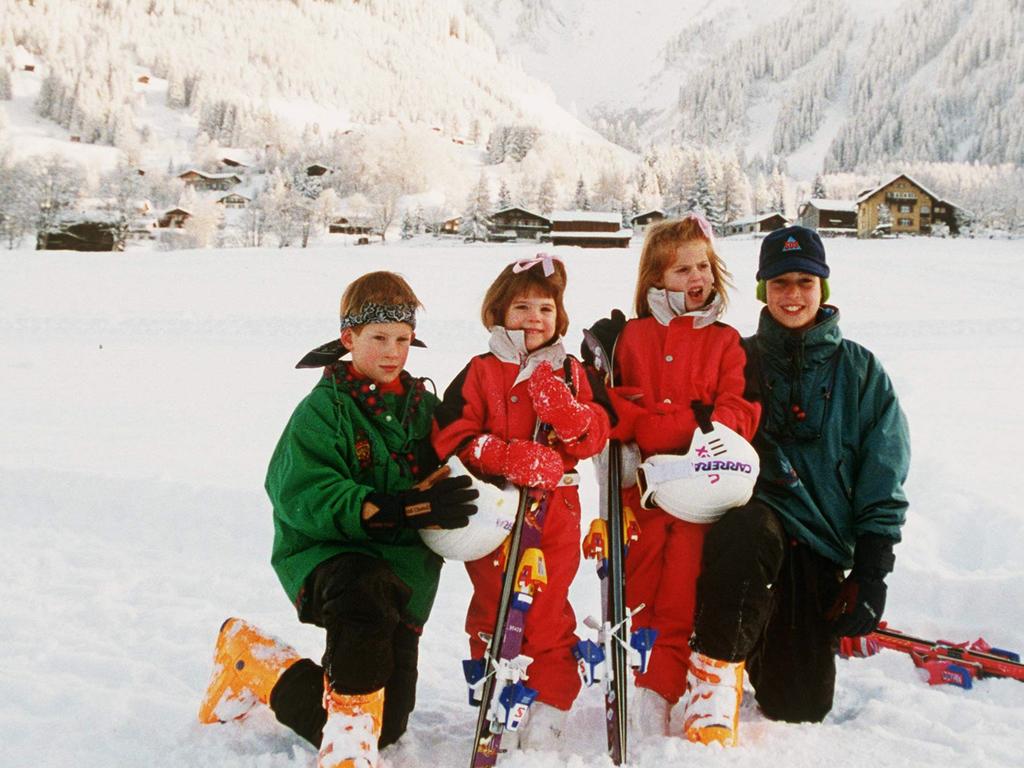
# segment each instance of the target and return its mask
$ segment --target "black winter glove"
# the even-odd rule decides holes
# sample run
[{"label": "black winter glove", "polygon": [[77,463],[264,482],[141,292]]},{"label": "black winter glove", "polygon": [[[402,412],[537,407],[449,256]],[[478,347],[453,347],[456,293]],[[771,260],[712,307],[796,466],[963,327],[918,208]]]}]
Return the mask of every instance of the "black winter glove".
[{"label": "black winter glove", "polygon": [[[616,340],[621,333],[626,323],[626,317],[620,309],[613,309],[609,317],[597,321],[585,332],[596,340],[604,351],[605,359],[610,361]],[[593,349],[589,346],[586,337],[581,346],[581,357],[586,365],[594,367],[595,357]]]},{"label": "black winter glove", "polygon": [[462,528],[468,525],[470,516],[476,513],[477,507],[472,502],[479,497],[479,492],[472,487],[472,478],[466,475],[457,477],[446,477],[425,488],[414,488],[393,494],[369,493],[364,502],[362,525],[367,532],[395,530],[402,527],[416,529],[434,527],[446,529]]},{"label": "black winter glove", "polygon": [[874,534],[867,534],[858,539],[854,556],[854,567],[841,585],[838,597],[827,615],[834,635],[851,637],[867,635],[876,629],[884,611],[887,589],[884,578],[893,569],[895,558],[893,552],[893,540]]}]

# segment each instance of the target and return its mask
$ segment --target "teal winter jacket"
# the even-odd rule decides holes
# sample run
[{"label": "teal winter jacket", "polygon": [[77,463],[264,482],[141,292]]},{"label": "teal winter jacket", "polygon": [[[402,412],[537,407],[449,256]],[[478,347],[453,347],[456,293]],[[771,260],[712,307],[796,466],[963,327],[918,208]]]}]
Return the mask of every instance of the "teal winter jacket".
[{"label": "teal winter jacket", "polygon": [[437,467],[437,459],[429,442],[433,413],[439,400],[424,388],[423,381],[401,373],[405,391],[402,395],[381,394],[370,381],[354,377],[345,361],[326,369],[322,379],[296,408],[277,445],[268,468],[265,487],[273,505],[274,539],[271,562],[288,596],[302,613],[304,583],[317,564],[341,553],[360,553],[383,559],[412,591],[404,619],[418,628],[426,621],[435,596],[442,560],[425,546],[415,530],[399,529],[382,540],[378,534],[372,537],[361,526],[363,499],[371,492],[390,493],[406,490]]},{"label": "teal winter jacket", "polygon": [[845,568],[851,567],[855,542],[863,534],[876,534],[898,541],[908,505],[903,488],[910,464],[909,429],[891,382],[874,354],[841,336],[838,310],[827,305],[819,312],[817,324],[802,333],[781,327],[763,308],[756,335],[743,341],[748,353],[748,396],[762,403],[762,419],[753,443],[760,457],[761,469],[754,496],[778,512],[789,535]]}]

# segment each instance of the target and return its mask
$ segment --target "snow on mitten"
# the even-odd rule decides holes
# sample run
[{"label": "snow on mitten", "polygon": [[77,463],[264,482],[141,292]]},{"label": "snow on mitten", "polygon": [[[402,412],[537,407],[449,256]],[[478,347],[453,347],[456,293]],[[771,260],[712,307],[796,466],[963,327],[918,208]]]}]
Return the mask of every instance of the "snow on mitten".
[{"label": "snow on mitten", "polygon": [[521,487],[533,487],[551,491],[558,486],[564,472],[562,458],[556,450],[532,441],[514,440],[508,444],[507,459],[504,475],[512,483]]},{"label": "snow on mitten", "polygon": [[460,456],[466,464],[486,476],[498,477],[505,475],[505,468],[508,460],[509,444],[502,439],[490,434],[482,434],[474,439]]},{"label": "snow on mitten", "polygon": [[573,442],[583,435],[591,425],[592,412],[577,401],[563,379],[555,374],[550,364],[546,361],[539,364],[530,377],[528,384],[528,388],[536,413],[541,420],[551,425],[558,437],[564,442]]}]

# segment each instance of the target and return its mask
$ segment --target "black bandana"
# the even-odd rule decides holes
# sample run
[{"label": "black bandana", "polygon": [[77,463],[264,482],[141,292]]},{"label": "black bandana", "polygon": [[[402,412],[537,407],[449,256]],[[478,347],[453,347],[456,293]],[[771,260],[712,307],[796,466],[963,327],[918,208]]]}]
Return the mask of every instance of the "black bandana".
[{"label": "black bandana", "polygon": [[352,327],[356,327],[376,323],[385,323],[400,322],[408,324],[414,329],[416,324],[415,314],[416,304],[390,304],[366,303],[359,312],[348,313],[341,317],[340,326],[341,330]]}]

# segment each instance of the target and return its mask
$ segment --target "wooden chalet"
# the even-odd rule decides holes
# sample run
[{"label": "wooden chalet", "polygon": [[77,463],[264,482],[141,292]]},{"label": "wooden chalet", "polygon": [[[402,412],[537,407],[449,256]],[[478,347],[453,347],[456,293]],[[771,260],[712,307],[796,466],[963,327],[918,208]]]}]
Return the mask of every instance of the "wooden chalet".
[{"label": "wooden chalet", "polygon": [[661,209],[653,209],[638,214],[629,219],[635,233],[642,233],[649,225],[665,219],[667,214]]},{"label": "wooden chalet", "polygon": [[632,234],[632,229],[623,228],[621,214],[617,212],[602,212],[569,210],[552,212],[550,218],[552,225],[549,237],[552,244],[590,248],[628,247]]},{"label": "wooden chalet", "polygon": [[37,250],[110,251],[123,250],[123,243],[118,243],[115,235],[116,225],[109,221],[90,219],[80,221],[68,220],[61,223],[58,229],[46,232],[39,232],[37,236]]},{"label": "wooden chalet", "polygon": [[157,221],[158,228],[183,228],[185,223],[193,215],[188,211],[181,208],[172,208],[161,215]]},{"label": "wooden chalet", "polygon": [[245,209],[252,202],[250,197],[234,192],[232,192],[218,199],[216,202],[226,208],[233,209]]},{"label": "wooden chalet", "polygon": [[360,235],[367,235],[374,234],[372,227],[364,223],[353,220],[343,216],[339,216],[332,220],[328,225],[329,232],[335,234]]},{"label": "wooden chalet", "polygon": [[742,219],[737,219],[724,225],[724,232],[726,236],[738,234],[761,233],[767,233],[788,226],[789,222],[780,212],[769,212]]},{"label": "wooden chalet", "polygon": [[511,241],[519,239],[526,240],[538,240],[541,236],[550,232],[552,227],[551,220],[541,215],[519,207],[509,207],[496,212],[489,217],[489,240]]},{"label": "wooden chalet", "polygon": [[844,200],[820,198],[811,198],[799,206],[797,224],[817,231],[824,236],[853,236],[857,234],[857,203],[853,200]]},{"label": "wooden chalet", "polygon": [[458,234],[461,226],[462,220],[462,216],[457,216],[455,217],[449,218],[442,222],[438,230],[439,234],[450,234],[454,235]]},{"label": "wooden chalet", "polygon": [[[950,234],[959,234],[960,220],[966,216],[966,211],[939,196],[906,174],[899,174],[879,186],[864,191],[857,197],[857,235],[862,238],[876,236],[886,229],[893,234],[931,234],[933,222],[941,222],[948,226]],[[884,215],[888,208],[888,217]]]},{"label": "wooden chalet", "polygon": [[187,185],[192,186],[198,190],[218,190],[225,191],[241,183],[242,179],[235,173],[207,173],[193,169],[189,169],[177,176]]}]

